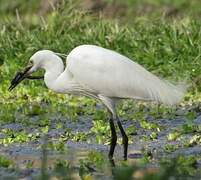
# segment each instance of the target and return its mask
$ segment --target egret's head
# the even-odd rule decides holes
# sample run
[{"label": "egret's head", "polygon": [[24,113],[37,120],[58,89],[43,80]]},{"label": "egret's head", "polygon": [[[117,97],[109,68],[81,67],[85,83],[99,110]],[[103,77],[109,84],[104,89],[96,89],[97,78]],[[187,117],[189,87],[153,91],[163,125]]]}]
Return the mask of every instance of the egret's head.
[{"label": "egret's head", "polygon": [[[53,52],[49,50],[41,50],[39,51],[38,51],[34,54],[33,54],[29,60],[28,64],[22,72],[18,72],[15,77],[11,82],[9,89],[10,90],[14,89],[20,82],[26,78],[31,79],[41,79],[44,77],[36,77],[30,76],[31,74],[40,69],[48,69],[56,67],[54,65],[55,60],[58,64],[58,62],[62,63],[60,58]],[[59,62],[58,60],[59,58]]]},{"label": "egret's head", "polygon": [[34,54],[31,57],[29,61],[28,67],[30,67],[29,71],[26,73],[31,74],[39,69],[44,69],[46,70],[55,69],[55,66],[59,65],[63,65],[63,62],[59,56],[57,56],[57,54],[52,51],[48,50],[42,50],[38,51]]}]

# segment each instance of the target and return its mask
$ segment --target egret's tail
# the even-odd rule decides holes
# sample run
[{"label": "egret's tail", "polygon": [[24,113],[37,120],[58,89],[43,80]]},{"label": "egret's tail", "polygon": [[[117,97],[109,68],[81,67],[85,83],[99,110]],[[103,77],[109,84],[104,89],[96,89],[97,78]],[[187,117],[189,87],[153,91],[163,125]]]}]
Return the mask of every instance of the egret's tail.
[{"label": "egret's tail", "polygon": [[152,100],[163,103],[167,105],[174,105],[179,103],[182,99],[187,89],[187,85],[183,84],[185,83],[180,83],[179,85],[175,85],[171,83],[160,79],[156,77],[155,82],[152,87],[149,88],[149,96],[150,96]]}]

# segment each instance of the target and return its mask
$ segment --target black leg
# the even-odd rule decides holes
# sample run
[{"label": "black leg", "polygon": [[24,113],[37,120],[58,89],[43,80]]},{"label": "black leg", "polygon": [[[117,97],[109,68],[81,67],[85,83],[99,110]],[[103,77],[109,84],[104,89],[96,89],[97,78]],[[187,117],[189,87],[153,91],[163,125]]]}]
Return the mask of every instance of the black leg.
[{"label": "black leg", "polygon": [[128,144],[128,138],[125,132],[121,123],[119,119],[118,118],[117,123],[119,128],[122,136],[122,141],[124,148],[124,160],[127,160],[127,156]]},{"label": "black leg", "polygon": [[115,127],[114,123],[112,118],[110,118],[110,122],[111,136],[111,141],[110,148],[108,156],[110,160],[113,160],[113,156],[115,147],[116,146],[117,138]]}]

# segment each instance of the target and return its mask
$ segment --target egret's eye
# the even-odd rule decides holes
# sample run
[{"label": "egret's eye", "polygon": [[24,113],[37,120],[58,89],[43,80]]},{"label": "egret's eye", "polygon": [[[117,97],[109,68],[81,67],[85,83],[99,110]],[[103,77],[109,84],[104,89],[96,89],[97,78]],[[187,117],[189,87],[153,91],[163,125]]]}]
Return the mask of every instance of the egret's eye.
[{"label": "egret's eye", "polygon": [[33,65],[33,60],[30,60],[29,63],[31,65]]}]

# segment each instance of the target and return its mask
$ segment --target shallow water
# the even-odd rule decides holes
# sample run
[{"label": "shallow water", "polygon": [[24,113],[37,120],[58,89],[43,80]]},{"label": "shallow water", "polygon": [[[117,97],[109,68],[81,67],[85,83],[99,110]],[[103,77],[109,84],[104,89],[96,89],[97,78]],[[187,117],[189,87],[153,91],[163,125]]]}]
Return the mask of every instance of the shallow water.
[{"label": "shallow water", "polygon": [[[40,176],[41,169],[44,159],[42,150],[36,147],[28,145],[24,145],[14,145],[7,147],[2,148],[0,153],[4,155],[14,161],[19,170],[20,171],[13,172],[12,175],[13,178],[34,179]],[[59,160],[65,160],[70,162],[71,166],[75,167],[75,168],[79,169],[80,164],[80,160],[85,160],[91,152],[98,153],[100,152],[103,153],[104,158],[107,159],[107,155],[108,147],[103,145],[89,144],[83,143],[67,142],[68,151],[64,153],[60,153],[51,151],[47,151],[47,160],[46,165],[47,163],[47,169],[53,169],[55,164]],[[90,167],[91,171],[91,177],[95,179],[112,179],[112,167],[108,160],[104,168],[100,170],[97,169],[95,165]],[[157,171],[158,169],[157,167],[153,167],[149,167],[136,172],[133,176],[143,176],[143,173],[152,173]],[[132,158],[128,158],[127,164],[130,165],[136,164],[140,158],[142,158],[138,151],[132,151],[138,156],[132,156],[132,154],[128,155]],[[122,162],[121,153],[121,147],[117,147],[117,153],[115,153],[115,164],[117,165]],[[0,173],[1,177],[8,178],[12,174],[6,169],[0,168]],[[75,179],[81,179],[77,170],[71,176]],[[28,164],[31,164],[31,168],[27,168]]]},{"label": "shallow water", "polygon": [[[201,148],[199,144],[187,147],[183,146],[184,141],[193,137],[196,133],[188,133],[183,135],[182,139],[168,141],[167,136],[169,133],[180,128],[187,120],[183,117],[179,117],[173,120],[163,119],[157,120],[157,124],[163,128],[158,134],[157,139],[143,138],[148,137],[153,130],[146,130],[140,127],[139,121],[122,121],[123,126],[126,128],[133,126],[137,127],[137,131],[135,135],[130,135],[130,140],[133,142],[129,145],[127,165],[136,166],[141,166],[141,163],[145,155],[145,151],[150,152],[152,160],[142,167],[133,174],[133,177],[143,177],[144,174],[151,173],[156,173],[160,167],[159,162],[161,158],[167,158],[171,159],[180,155],[188,156],[191,155],[197,157],[197,168],[200,168],[201,164]],[[76,169],[71,176],[75,179],[80,179],[79,171],[81,166],[81,160],[85,161],[89,161],[89,157],[92,152],[96,162],[91,163],[87,170],[91,177],[98,179],[112,179],[112,167],[108,160],[105,165],[99,169],[97,167],[98,162],[107,159],[107,154],[109,149],[109,145],[105,145],[93,143],[88,143],[85,141],[76,142],[69,139],[65,144],[65,150],[64,152],[48,149],[46,154],[47,158],[46,167],[48,172],[54,168],[58,160],[64,160],[68,162]],[[13,143],[7,146],[0,145],[0,154],[5,156],[15,162],[15,167],[19,170],[11,170],[8,168],[0,168],[0,177],[4,179],[10,177],[18,179],[20,178],[27,179],[33,179],[39,177],[41,173],[41,168],[44,162],[44,154],[41,148],[42,144],[46,144],[42,137],[39,139],[25,143]],[[87,131],[91,126],[92,121],[84,118],[80,118],[79,122],[70,122],[66,124],[66,128],[70,128],[75,132]],[[26,129],[34,134],[37,133],[37,129],[28,127],[18,123],[13,123],[11,124],[7,124],[1,127],[1,129],[11,129],[15,131],[20,131]],[[48,131],[48,141],[58,141],[58,137],[62,136],[63,131],[60,129],[55,129],[53,124],[53,128]],[[122,146],[118,144],[115,150],[114,158],[117,166],[122,164],[122,159],[123,150]],[[178,146],[178,148],[171,152],[164,151],[164,148],[168,143],[174,146]],[[196,124],[201,124],[201,116],[198,116],[193,123]],[[5,134],[1,133],[0,138],[4,138]],[[150,118],[149,122],[156,122],[155,120]]]}]

